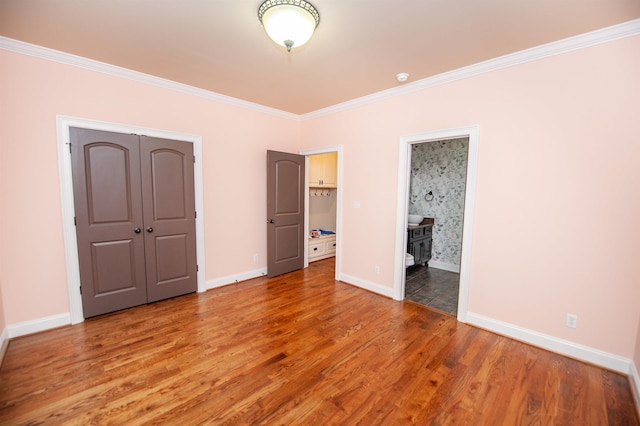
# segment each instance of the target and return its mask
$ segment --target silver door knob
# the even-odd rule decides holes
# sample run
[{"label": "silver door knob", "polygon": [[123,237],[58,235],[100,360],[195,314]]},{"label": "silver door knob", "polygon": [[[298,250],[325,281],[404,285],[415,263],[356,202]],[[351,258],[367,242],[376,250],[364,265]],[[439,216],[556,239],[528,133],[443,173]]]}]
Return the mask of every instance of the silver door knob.
[{"label": "silver door knob", "polygon": [[138,234],[139,232],[140,234],[141,230],[139,227],[135,227],[137,228],[134,228],[134,232]]}]

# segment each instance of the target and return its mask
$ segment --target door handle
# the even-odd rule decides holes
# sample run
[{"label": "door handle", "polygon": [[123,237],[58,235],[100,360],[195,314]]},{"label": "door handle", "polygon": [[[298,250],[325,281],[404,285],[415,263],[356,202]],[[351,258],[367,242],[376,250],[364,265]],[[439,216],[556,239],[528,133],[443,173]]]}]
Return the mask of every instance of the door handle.
[{"label": "door handle", "polygon": [[153,228],[151,227],[149,227],[145,230],[148,230],[146,231],[150,233],[153,232]]},{"label": "door handle", "polygon": [[271,219],[267,222],[271,224],[275,223],[276,222],[272,219]]},{"label": "door handle", "polygon": [[141,228],[137,227],[135,229],[134,227],[134,232],[137,233],[137,234],[141,232]]}]

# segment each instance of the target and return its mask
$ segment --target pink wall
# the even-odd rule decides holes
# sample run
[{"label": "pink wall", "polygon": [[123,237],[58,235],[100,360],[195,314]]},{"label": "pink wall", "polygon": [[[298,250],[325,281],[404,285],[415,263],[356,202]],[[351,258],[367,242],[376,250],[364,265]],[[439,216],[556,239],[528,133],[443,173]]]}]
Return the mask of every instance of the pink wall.
[{"label": "pink wall", "polygon": [[[2,335],[2,333],[7,325],[5,318],[4,310],[4,306],[2,292],[2,286],[0,282],[0,335]],[[0,342],[0,348],[2,344],[2,343],[1,339]],[[0,268],[0,272],[1,274],[1,270]]]},{"label": "pink wall", "polygon": [[[4,310],[2,283],[4,258],[0,254],[0,338],[2,335],[7,325]],[[5,221],[3,204],[4,206],[4,175],[0,167],[0,227]],[[0,129],[5,128],[6,127],[6,123],[3,117],[6,115],[4,102],[2,100],[2,96],[0,96]],[[0,165],[2,165],[3,152],[2,147],[4,139],[0,138]],[[3,93],[2,89],[4,89],[2,81],[3,79],[2,69],[0,66],[0,93]],[[2,235],[0,232],[0,248],[2,245]],[[2,340],[0,339],[0,352],[2,347]],[[2,62],[0,62],[1,67]]]},{"label": "pink wall", "polygon": [[206,266],[207,280],[246,272],[266,265],[253,263],[253,253],[259,253],[261,261],[266,259],[265,208],[266,149],[298,152],[300,127],[298,122],[124,79],[5,51],[0,51],[2,65],[1,92],[2,125],[0,129],[0,180],[2,198],[0,232],[0,258],[3,266],[0,279],[4,296],[4,318],[9,325],[69,312],[61,216],[56,134],[56,114],[201,135],[203,143]]},{"label": "pink wall", "polygon": [[639,318],[637,329],[637,333],[635,351],[633,359],[634,363],[636,367],[636,372],[637,370],[640,374],[640,320]]},{"label": "pink wall", "polygon": [[[478,76],[300,123],[110,76],[2,51],[0,151],[1,220],[0,269],[6,325],[68,312],[59,193],[55,116],[59,114],[203,135],[207,280],[242,273],[265,265],[252,263],[253,252],[265,259],[264,197],[265,149],[294,151],[338,144],[344,145],[344,202],[342,242],[342,273],[388,287],[392,286],[399,136],[477,124],[480,129],[479,158],[470,284],[469,311],[625,357],[637,359],[637,325],[640,312],[640,271],[636,266],[640,245],[640,198],[636,187],[640,179],[640,151],[635,128],[640,111],[640,55],[640,37],[634,37]],[[579,316],[578,329],[566,329],[563,318],[568,311]],[[353,200],[360,200],[361,209],[352,208]],[[380,275],[374,274],[374,265],[380,265]]]},{"label": "pink wall", "polygon": [[[399,137],[405,135],[479,124],[479,156],[470,283],[469,312],[629,358],[633,357],[637,338],[636,329],[640,308],[640,270],[637,265],[640,248],[640,146],[637,135],[637,123],[640,116],[640,37],[633,37],[505,69],[302,122],[304,150],[330,143],[344,145],[343,273],[384,286],[392,286]],[[564,326],[566,312],[578,315],[577,330]],[[373,274],[375,264],[382,266],[380,275]],[[361,201],[361,209],[353,209],[353,200]]]},{"label": "pink wall", "polygon": [[[3,241],[2,224],[6,223],[5,216],[5,201],[4,197],[6,178],[3,172],[3,151],[4,139],[0,132],[0,249],[2,251]],[[7,325],[3,299],[2,283],[4,258],[0,250],[0,335],[1,337]],[[0,130],[6,128],[8,124],[6,120],[7,112],[7,104],[4,99],[4,95],[0,95]],[[0,94],[5,93],[4,72],[4,64],[0,59]],[[0,339],[0,351],[3,342]]]}]

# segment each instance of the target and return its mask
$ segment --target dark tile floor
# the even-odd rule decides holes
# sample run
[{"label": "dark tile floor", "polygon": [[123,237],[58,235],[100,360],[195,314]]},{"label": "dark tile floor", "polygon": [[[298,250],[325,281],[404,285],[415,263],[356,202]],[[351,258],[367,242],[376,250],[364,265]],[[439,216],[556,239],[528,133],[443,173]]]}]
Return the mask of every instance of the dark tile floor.
[{"label": "dark tile floor", "polygon": [[439,269],[432,268],[421,265],[416,265],[406,269],[405,299],[457,316],[457,309],[459,286],[459,274]]}]

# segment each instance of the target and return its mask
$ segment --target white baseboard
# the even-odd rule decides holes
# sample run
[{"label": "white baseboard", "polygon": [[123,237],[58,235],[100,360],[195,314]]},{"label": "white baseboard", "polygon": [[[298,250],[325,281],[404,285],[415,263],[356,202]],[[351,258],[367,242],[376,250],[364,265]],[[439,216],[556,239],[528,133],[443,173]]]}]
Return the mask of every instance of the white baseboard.
[{"label": "white baseboard", "polygon": [[[223,277],[212,280],[208,280],[206,283],[206,288],[207,290],[263,276],[267,275],[267,269],[265,268],[255,270],[246,272],[240,274]],[[374,283],[351,276],[342,274],[338,279],[344,282],[387,297],[392,297],[392,288],[384,287]]]},{"label": "white baseboard", "polygon": [[232,284],[251,279],[263,276],[267,274],[267,269],[265,268],[245,272],[240,274],[228,276],[206,281],[205,285],[207,290],[227,285]]},{"label": "white baseboard", "polygon": [[364,289],[387,297],[392,298],[393,289],[389,287],[385,287],[359,278],[343,274],[338,277],[339,280],[344,282]]},{"label": "white baseboard", "polygon": [[[0,345],[5,345],[5,340],[12,338],[44,331],[62,326],[71,324],[71,313],[65,313],[7,326],[0,337]],[[266,275],[266,268],[256,270],[247,272],[240,274],[207,281],[206,284],[207,289],[218,287],[250,279]]]},{"label": "white baseboard", "polygon": [[433,259],[428,262],[428,266],[432,268],[439,269],[447,271],[456,273],[460,273],[460,265],[449,264],[444,262],[442,262],[438,261]]},{"label": "white baseboard", "polygon": [[39,332],[44,331],[62,326],[71,324],[71,317],[70,313],[65,313],[43,318],[42,318],[8,326],[8,337],[12,338]]},{"label": "white baseboard", "polygon": [[629,371],[630,383],[632,392],[635,402],[638,413],[640,416],[640,376],[638,370],[638,368],[633,361],[631,363]]},{"label": "white baseboard", "polygon": [[5,327],[0,334],[0,366],[1,366],[8,347],[9,340],[8,335],[8,329]]},{"label": "white baseboard", "polygon": [[631,360],[593,348],[578,344],[497,320],[474,313],[467,312],[467,323],[496,333],[502,335],[554,352],[625,374],[629,374],[630,370]]}]

